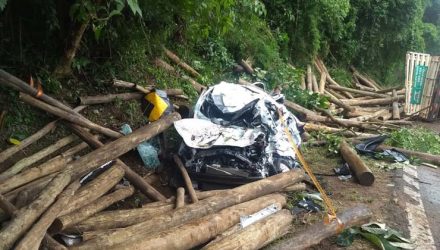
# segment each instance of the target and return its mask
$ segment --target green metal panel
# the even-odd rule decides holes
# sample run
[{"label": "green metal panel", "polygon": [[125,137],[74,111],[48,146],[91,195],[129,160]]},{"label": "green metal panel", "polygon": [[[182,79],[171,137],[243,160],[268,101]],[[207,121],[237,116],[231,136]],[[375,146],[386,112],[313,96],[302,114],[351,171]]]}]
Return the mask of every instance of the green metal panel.
[{"label": "green metal panel", "polygon": [[414,73],[413,78],[413,84],[411,92],[411,104],[420,104],[422,99],[424,86],[425,81],[428,68],[428,66],[420,65],[415,65]]}]

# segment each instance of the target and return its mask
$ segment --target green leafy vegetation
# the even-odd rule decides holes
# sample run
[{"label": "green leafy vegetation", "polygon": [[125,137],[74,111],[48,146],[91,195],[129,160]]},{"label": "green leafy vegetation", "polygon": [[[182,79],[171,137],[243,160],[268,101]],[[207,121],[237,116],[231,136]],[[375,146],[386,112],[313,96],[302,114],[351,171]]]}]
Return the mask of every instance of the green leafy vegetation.
[{"label": "green leafy vegetation", "polygon": [[406,149],[424,152],[436,155],[440,155],[440,135],[434,133],[426,129],[420,128],[414,129],[402,128],[402,129],[392,132],[387,142],[392,146],[401,147]]}]

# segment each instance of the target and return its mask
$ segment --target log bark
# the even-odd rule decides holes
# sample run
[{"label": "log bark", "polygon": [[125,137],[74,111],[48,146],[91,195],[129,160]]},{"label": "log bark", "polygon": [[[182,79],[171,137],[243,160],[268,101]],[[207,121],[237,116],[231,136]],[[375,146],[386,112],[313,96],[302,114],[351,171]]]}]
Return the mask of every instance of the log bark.
[{"label": "log bark", "polygon": [[309,65],[307,65],[307,90],[309,91],[313,91],[312,72],[311,66]]},{"label": "log bark", "polygon": [[279,174],[229,190],[224,196],[214,196],[208,199],[202,200],[197,203],[187,205],[181,208],[155,217],[148,220],[129,227],[105,234],[99,236],[76,247],[78,249],[94,249],[123,243],[129,237],[144,238],[152,232],[156,232],[182,224],[192,220],[197,219],[225,208],[247,201],[254,199],[257,197],[280,191],[285,187],[296,183],[304,179],[304,172],[298,169]]},{"label": "log bark", "polygon": [[176,206],[175,208],[177,209],[183,207],[185,204],[185,189],[183,187],[179,187],[178,189],[177,187],[176,196]]},{"label": "log bark", "polygon": [[124,80],[113,79],[113,86],[120,87],[135,89],[142,93],[147,94],[151,92],[154,88],[154,86],[153,85],[145,86],[145,87],[134,83],[123,81]]},{"label": "log bark", "polygon": [[365,96],[370,96],[380,98],[386,98],[390,97],[389,95],[377,93],[378,92],[373,92],[361,90],[354,89],[345,87],[332,85],[328,85],[328,88],[332,88],[330,89],[336,90],[348,92],[358,94]]},{"label": "log bark", "polygon": [[355,108],[351,106],[344,103],[328,92],[324,91],[325,95],[329,98],[329,101],[342,108],[347,112],[354,112],[355,110]]},{"label": "log bark", "polygon": [[[131,93],[108,94],[109,95],[87,96],[79,97],[77,101],[80,105],[87,105],[100,104],[113,102],[117,100],[129,100],[138,99],[136,100],[142,99],[145,95],[144,93],[134,92],[129,92]],[[166,89],[165,91],[168,96],[175,96],[182,95],[184,94],[183,90],[179,89]]]},{"label": "log bark", "polygon": [[60,212],[67,206],[69,201],[74,194],[78,189],[80,185],[79,181],[73,181],[57,198],[57,199],[48,209],[37,222],[32,227],[26,234],[20,242],[16,245],[15,249],[25,250],[29,249],[38,250],[41,243],[45,235],[47,230],[52,223]]},{"label": "log bark", "polygon": [[305,76],[303,75],[301,75],[301,82],[300,87],[302,90],[306,90],[307,88],[306,87],[306,83]]},{"label": "log bark", "polygon": [[[132,185],[142,193],[151,199],[158,201],[163,201],[167,199],[159,192],[128,166],[120,160],[116,158],[116,162],[124,169],[125,176]],[[68,126],[72,128],[73,132],[75,133],[82,139],[86,142],[93,148],[99,148],[105,145],[100,142],[98,138],[96,138],[90,133],[86,130],[74,124],[69,123]]]},{"label": "log bark", "polygon": [[36,180],[24,185],[9,192],[4,194],[4,195],[8,200],[12,202],[17,199],[18,200],[17,196],[19,197],[21,192],[27,191],[31,191],[37,193],[39,193],[54,177],[58,174],[56,173],[40,178]]},{"label": "log bark", "polygon": [[384,145],[379,145],[376,149],[376,150],[381,151],[387,149],[395,149],[399,151],[408,156],[414,157],[426,162],[431,163],[436,165],[440,165],[440,155],[432,155],[432,154],[415,151],[405,149],[401,148]]},{"label": "log bark", "polygon": [[326,73],[324,72],[322,73],[321,73],[319,85],[319,93],[324,94],[325,89],[326,77]]},{"label": "log bark", "polygon": [[12,248],[13,244],[24,234],[41,215],[55,200],[58,195],[69,183],[71,179],[69,174],[62,173],[56,176],[47,186],[41,193],[38,198],[26,207],[20,210],[17,214],[0,232],[0,249],[8,249]]},{"label": "log bark", "polygon": [[0,209],[2,209],[5,213],[7,215],[12,218],[13,217],[14,217],[16,210],[13,204],[10,203],[4,196],[0,194]]},{"label": "log bark", "polygon": [[349,100],[343,101],[345,104],[350,105],[360,106],[365,105],[363,106],[374,105],[387,105],[392,103],[396,101],[401,101],[405,99],[405,96],[399,96],[396,98],[392,97],[384,98],[373,99],[365,100]]},{"label": "log bark", "polygon": [[174,162],[175,162],[182,176],[189,194],[192,203],[197,203],[198,201],[197,195],[193,187],[192,182],[181,160],[177,155],[173,155]]},{"label": "log bark", "polygon": [[134,191],[134,187],[127,187],[118,189],[113,192],[98,199],[68,214],[58,217],[54,222],[50,230],[54,232],[59,232],[64,230],[75,225],[80,222],[101,211],[113,204],[117,202],[133,195]]},{"label": "log bark", "polygon": [[331,89],[327,88],[327,90],[326,91],[331,94],[337,98],[341,100],[344,99],[348,98],[347,97],[342,95],[342,94],[339,93]]},{"label": "log bark", "polygon": [[53,144],[28,157],[24,158],[2,173],[0,175],[0,181],[3,181],[20,172],[24,169],[28,167],[42,159],[52,154],[62,148],[68,145],[76,140],[76,136],[72,135],[69,135],[59,140]]},{"label": "log bark", "polygon": [[368,222],[372,216],[371,211],[366,207],[362,206],[358,206],[347,210],[337,215],[338,219],[340,220],[341,224],[338,223],[338,221],[334,220],[328,224],[321,222],[315,224],[308,227],[292,237],[285,240],[280,241],[276,244],[273,245],[268,248],[270,250],[293,250],[308,249],[308,248],[318,244],[323,240],[332,236],[338,235],[340,233],[345,229],[355,226],[359,226]]},{"label": "log bark", "polygon": [[108,230],[110,229],[127,227],[138,223],[155,217],[173,210],[175,205],[172,202],[167,204],[163,204],[159,206],[145,207],[133,209],[125,209],[121,210],[105,211],[100,213],[81,222],[74,226],[68,230],[76,233],[89,231]]},{"label": "log bark", "polygon": [[71,113],[65,111],[53,106],[47,104],[37,99],[25,94],[20,94],[20,99],[21,99],[31,105],[41,109],[54,115],[69,121],[85,127],[101,133],[110,137],[114,138],[118,138],[122,136],[122,134],[94,123],[80,115],[75,115]]},{"label": "log bark", "polygon": [[117,163],[99,175],[94,179],[79,189],[71,199],[68,207],[64,208],[58,215],[61,216],[68,214],[80,208],[93,202],[106,193],[118,183],[122,178],[125,172]]},{"label": "log bark", "polygon": [[320,91],[317,81],[315,74],[313,74],[312,77],[312,82],[313,92],[318,93],[320,93]]},{"label": "log bark", "polygon": [[167,57],[176,64],[187,72],[192,76],[197,78],[202,76],[197,72],[197,71],[183,61],[176,55],[172,52],[164,47],[163,49]]},{"label": "log bark", "polygon": [[253,67],[252,69],[251,65],[248,64],[245,60],[241,59],[240,62],[239,62],[242,67],[243,65],[243,67],[247,73],[251,74],[251,76],[254,72]]},{"label": "log bark", "polygon": [[213,190],[198,192],[196,192],[197,194],[198,199],[201,200],[214,196],[218,195],[222,195],[229,190],[225,189],[222,189],[220,190]]},{"label": "log bark", "polygon": [[305,183],[299,183],[289,186],[286,187],[282,190],[285,192],[293,192],[302,191],[306,189],[306,187]]},{"label": "log bark", "polygon": [[[326,74],[326,80],[331,84],[338,86],[340,86],[331,76],[328,71],[328,70],[322,61],[318,58],[317,57],[314,61],[316,67],[320,72],[321,73],[325,72]],[[349,98],[353,98],[353,97],[350,93],[344,92],[343,93],[344,95]],[[337,98],[341,98],[343,97],[339,97]]]},{"label": "log bark", "polygon": [[378,90],[380,90],[380,88],[373,83],[372,82],[371,80],[361,74],[353,67],[351,67],[352,73],[353,71],[353,76],[355,77],[361,82],[365,85],[374,89],[377,91]]},{"label": "log bark", "polygon": [[354,174],[361,185],[364,185],[369,186],[373,184],[375,178],[372,172],[355,151],[348,143],[343,140],[340,144],[340,152],[343,158],[348,164],[351,170]]},{"label": "log bark", "polygon": [[87,148],[87,144],[83,142],[73,147],[72,148],[40,165],[26,170],[21,173],[14,175],[0,183],[0,193],[5,193],[10,191],[16,188],[35,180],[53,173],[60,171],[64,168],[67,163],[71,162],[74,158],[75,154],[86,148]]},{"label": "log bark", "polygon": [[[393,109],[392,107],[392,111],[393,119],[396,120],[400,120],[400,113],[399,106],[397,101],[394,101],[392,105]],[[397,92],[394,88],[393,91],[393,98],[396,99],[398,98],[397,93]]]},{"label": "log bark", "polygon": [[260,249],[267,245],[271,242],[283,236],[288,233],[293,219],[293,216],[289,210],[284,209],[278,212],[252,224],[245,228],[241,229],[235,233],[234,233],[222,238],[214,243],[210,243],[202,249],[207,250],[231,250],[235,249],[250,250],[255,250]]},{"label": "log bark", "polygon": [[149,236],[141,238],[133,237],[126,242],[119,245],[114,246],[114,249],[191,249],[212,239],[217,235],[225,231],[236,224],[240,222],[240,216],[244,214],[247,215],[255,213],[268,206],[274,204],[279,208],[280,208],[286,204],[286,199],[283,195],[277,194],[274,194],[265,196],[246,202],[226,208],[217,213],[212,214],[191,222],[182,225],[175,228],[170,228],[162,232],[156,233]]},{"label": "log bark", "polygon": [[49,250],[67,250],[68,248],[61,244],[50,236],[51,235],[46,234],[44,238],[43,243],[44,247],[45,247]]}]

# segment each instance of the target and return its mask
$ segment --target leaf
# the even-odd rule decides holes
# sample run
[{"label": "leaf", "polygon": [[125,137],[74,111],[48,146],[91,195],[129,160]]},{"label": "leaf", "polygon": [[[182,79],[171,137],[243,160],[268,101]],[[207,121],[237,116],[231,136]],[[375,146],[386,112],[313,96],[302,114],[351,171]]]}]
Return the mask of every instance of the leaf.
[{"label": "leaf", "polygon": [[17,139],[13,138],[9,138],[8,142],[14,145],[20,145],[21,143],[22,142]]},{"label": "leaf", "polygon": [[414,249],[414,246],[412,244],[403,242],[390,242],[391,245],[398,248],[405,249]]},{"label": "leaf", "polygon": [[127,2],[131,10],[134,15],[138,14],[141,18],[142,16],[142,12],[139,6],[138,1],[139,0],[127,0]]},{"label": "leaf", "polygon": [[378,247],[383,250],[397,250],[397,248],[396,247],[392,245],[385,239],[372,233],[360,232],[360,236],[361,235],[372,243]]},{"label": "leaf", "polygon": [[351,245],[353,243],[355,234],[351,233],[353,232],[349,230],[351,229],[346,229],[340,234],[338,236],[336,240],[337,245],[341,246],[342,247],[347,247]]}]

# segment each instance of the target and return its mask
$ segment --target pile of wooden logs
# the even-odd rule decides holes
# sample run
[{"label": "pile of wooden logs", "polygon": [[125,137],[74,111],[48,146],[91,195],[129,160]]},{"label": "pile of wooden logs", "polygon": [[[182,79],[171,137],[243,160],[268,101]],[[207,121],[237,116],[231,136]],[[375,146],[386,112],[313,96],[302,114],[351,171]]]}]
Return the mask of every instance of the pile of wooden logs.
[{"label": "pile of wooden logs", "polygon": [[[4,71],[0,69],[0,83],[19,91],[21,100],[54,116],[54,120],[20,143],[0,153],[0,249],[39,249],[41,245],[49,249],[107,249],[189,249],[197,247],[208,249],[259,249],[289,232],[292,216],[286,208],[286,198],[281,192],[303,190],[306,186],[301,182],[305,177],[303,170],[294,170],[231,189],[201,192],[195,190],[178,155],[172,157],[184,180],[185,187],[177,188],[175,196],[167,197],[118,158],[137,146],[142,142],[162,133],[181,117],[178,113],[172,113],[125,136],[91,121],[79,112],[87,106],[71,107],[43,93]],[[295,239],[309,238],[301,246],[308,247],[329,236],[339,234],[341,227],[361,224],[370,218],[371,214],[367,209],[360,207],[342,214],[343,225],[327,224],[322,231],[305,231],[306,235],[297,235]],[[151,92],[154,86],[147,87],[115,79],[114,86],[130,88],[138,92],[79,98],[79,104],[86,105],[111,102],[118,99],[126,100],[142,98],[143,94]],[[67,127],[72,133],[43,149],[18,161],[11,166],[6,166],[9,158],[41,139],[60,125]],[[191,76],[180,73],[162,59],[156,59],[154,63],[188,82],[200,93],[205,88],[190,77],[201,76],[172,52],[164,48],[165,56]],[[132,209],[109,209],[114,203],[128,198],[139,192],[152,201]],[[240,217],[253,214],[270,206],[276,207],[278,211],[247,227],[241,227]],[[315,118],[324,124],[346,119],[322,117],[291,102],[288,107],[306,113],[308,119]],[[168,89],[167,95],[185,98],[180,89]],[[326,71],[326,79],[311,85],[317,92],[330,77]],[[78,241],[63,241],[69,235],[81,236]],[[352,93],[345,90],[327,88],[333,92]],[[246,70],[252,69],[247,63],[242,61]],[[341,107],[349,105],[338,99]],[[358,123],[350,119],[352,125]],[[324,227],[317,223],[316,228]],[[106,143],[100,142],[106,137]],[[120,182],[124,178],[129,182]]]}]

